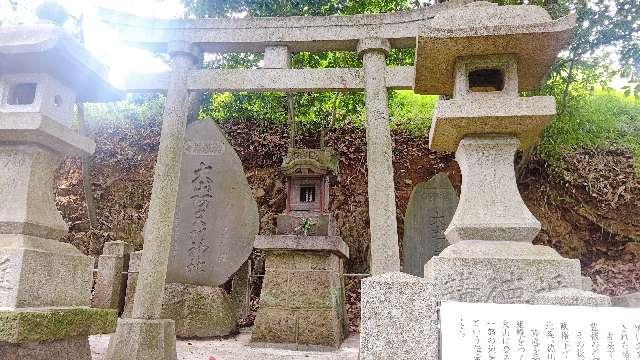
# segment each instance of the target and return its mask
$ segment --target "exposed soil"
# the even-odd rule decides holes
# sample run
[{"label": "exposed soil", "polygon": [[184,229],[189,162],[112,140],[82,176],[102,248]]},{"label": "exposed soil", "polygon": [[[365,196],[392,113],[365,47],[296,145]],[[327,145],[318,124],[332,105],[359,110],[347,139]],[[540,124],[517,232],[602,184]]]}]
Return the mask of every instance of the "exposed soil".
[{"label": "exposed soil", "polygon": [[[607,294],[620,294],[640,290],[640,181],[633,168],[631,155],[621,150],[581,152],[568,155],[561,168],[551,172],[542,160],[534,158],[530,162],[520,185],[525,202],[544,226],[535,242],[553,246],[563,255],[581,259],[584,274],[593,278],[596,291]],[[97,205],[98,223],[95,228],[90,228],[82,193],[80,163],[77,159],[67,159],[61,167],[57,181],[56,199],[70,230],[64,240],[73,244],[86,254],[98,256],[105,241],[122,240],[132,243],[138,249],[142,248],[142,230],[147,213],[160,130],[158,122],[136,125],[133,121],[127,126],[114,126],[108,122],[92,126],[90,130],[97,144],[93,165],[93,185]],[[366,273],[369,248],[367,188],[366,177],[366,142],[364,129],[340,128],[330,131],[325,143],[336,150],[340,157],[340,173],[330,192],[332,212],[336,218],[341,235],[350,248],[351,258],[346,266],[349,273]],[[221,125],[242,161],[260,212],[262,234],[274,233],[276,216],[285,209],[284,178],[279,170],[289,140],[285,126],[264,127],[252,122],[235,122]],[[441,171],[446,171],[458,191],[461,177],[453,155],[429,151],[427,139],[413,137],[401,131],[394,131],[394,167],[399,236],[403,235],[403,217],[413,186]],[[349,312],[352,316],[352,328],[357,330],[359,309],[359,279],[348,281]],[[319,146],[318,134],[305,132],[299,136],[298,145]],[[260,271],[260,258],[256,255],[257,271]]]}]

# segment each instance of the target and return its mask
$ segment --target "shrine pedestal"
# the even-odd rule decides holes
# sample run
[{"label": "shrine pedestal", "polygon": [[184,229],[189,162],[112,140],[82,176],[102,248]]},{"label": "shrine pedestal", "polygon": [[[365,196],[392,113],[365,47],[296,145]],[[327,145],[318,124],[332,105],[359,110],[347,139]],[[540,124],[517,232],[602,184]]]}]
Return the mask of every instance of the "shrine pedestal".
[{"label": "shrine pedestal", "polygon": [[348,332],[344,300],[343,262],[348,256],[348,247],[338,236],[314,236],[276,235],[276,236],[256,236],[255,248],[266,250],[265,273],[259,307],[251,342],[257,345],[275,345],[300,350],[327,348],[338,348]]}]

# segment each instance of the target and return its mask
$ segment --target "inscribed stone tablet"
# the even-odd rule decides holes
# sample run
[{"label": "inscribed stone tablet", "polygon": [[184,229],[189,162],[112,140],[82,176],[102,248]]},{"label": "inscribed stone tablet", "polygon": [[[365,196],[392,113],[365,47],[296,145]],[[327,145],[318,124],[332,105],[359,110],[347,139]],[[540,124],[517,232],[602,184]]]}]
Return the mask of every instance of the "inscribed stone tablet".
[{"label": "inscribed stone tablet", "polygon": [[628,360],[640,360],[640,312],[635,309],[607,307],[557,306],[513,304],[497,304],[444,302],[440,309],[442,349],[442,360],[503,359],[534,359],[593,360],[597,359]]},{"label": "inscribed stone tablet", "polygon": [[188,126],[182,160],[173,235],[166,281],[207,286],[219,286],[228,280],[240,267],[246,261],[252,250],[254,239],[258,231],[259,222],[258,209],[245,175],[240,159],[217,126],[213,121],[196,121]]},{"label": "inscribed stone tablet", "polygon": [[418,184],[412,192],[405,216],[404,227],[403,252],[404,256],[404,272],[416,276],[423,277],[423,267],[431,257],[440,253],[448,244],[444,236],[444,232],[451,221],[458,204],[458,197],[446,174],[440,172],[427,182]]}]

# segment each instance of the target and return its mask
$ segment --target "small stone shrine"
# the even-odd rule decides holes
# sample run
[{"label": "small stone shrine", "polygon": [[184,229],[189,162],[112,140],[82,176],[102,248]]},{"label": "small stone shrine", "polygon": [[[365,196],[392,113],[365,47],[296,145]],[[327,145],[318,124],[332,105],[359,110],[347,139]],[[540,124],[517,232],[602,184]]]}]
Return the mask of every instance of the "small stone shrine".
[{"label": "small stone shrine", "polygon": [[[439,151],[455,151],[462,175],[460,202],[445,235],[450,245],[426,264],[423,279],[404,274],[388,274],[363,280],[362,293],[361,356],[362,360],[388,358],[437,359],[439,352],[437,305],[440,301],[577,305],[593,305],[592,293],[584,292],[579,260],[562,258],[553,248],[531,244],[541,225],[527,208],[518,191],[513,163],[516,150],[528,148],[555,115],[555,98],[546,96],[519,97],[519,92],[532,90],[542,82],[548,69],[571,35],[575,24],[575,15],[553,20],[542,7],[528,5],[500,6],[486,2],[476,2],[465,6],[439,13],[417,38],[415,89],[416,93],[452,96],[451,100],[439,100],[436,106],[430,134],[430,148]],[[411,289],[398,292],[398,287]]]},{"label": "small stone shrine", "polygon": [[328,212],[330,177],[337,175],[338,160],[332,149],[300,149],[290,148],[281,168],[287,176],[287,197],[285,214],[280,215],[277,220],[278,235],[257,235],[254,247],[266,251],[265,272],[260,299],[260,307],[257,314],[252,339],[253,343],[279,344],[296,349],[323,348],[338,348],[348,332],[344,302],[343,262],[348,256],[348,247],[336,232],[335,221]]},{"label": "small stone shrine", "polygon": [[72,245],[58,241],[69,231],[56,207],[53,189],[55,172],[62,158],[67,155],[87,156],[93,153],[95,145],[89,138],[79,135],[71,127],[75,103],[111,101],[119,99],[122,95],[109,85],[105,77],[105,69],[75,40],[58,26],[42,24],[0,28],[0,156],[3,176],[0,176],[0,222],[0,358],[6,360],[29,359],[33,360],[66,359],[91,360],[88,335],[113,332],[117,317],[115,310],[95,309],[90,308],[94,258],[83,254]]}]

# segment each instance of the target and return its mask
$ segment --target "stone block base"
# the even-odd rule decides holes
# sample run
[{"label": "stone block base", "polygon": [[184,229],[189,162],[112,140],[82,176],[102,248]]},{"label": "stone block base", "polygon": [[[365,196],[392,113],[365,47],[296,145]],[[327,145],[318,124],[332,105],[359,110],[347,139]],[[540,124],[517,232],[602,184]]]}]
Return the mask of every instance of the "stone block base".
[{"label": "stone block base", "polygon": [[463,241],[450,246],[438,256],[432,258],[425,267],[425,279],[432,283],[434,295],[439,301],[450,300],[468,302],[513,303],[531,303],[534,295],[562,288],[583,288],[579,261],[563,258],[556,251],[549,247],[517,242],[495,241]]},{"label": "stone block base", "polygon": [[67,339],[49,342],[31,342],[16,344],[0,342],[0,359],[7,360],[91,360],[91,352],[87,336],[80,336]]},{"label": "stone block base", "polygon": [[199,286],[175,283],[165,285],[162,312],[161,318],[174,320],[176,336],[180,338],[204,338],[226,336],[237,332],[238,316],[233,297],[222,288]]},{"label": "stone block base", "polygon": [[4,291],[0,291],[0,307],[7,308],[61,307],[90,306],[91,291],[93,280],[92,272],[94,261],[92,257],[84,255],[72,245],[54,240],[22,235],[2,234],[0,238],[0,266],[7,269],[4,287]]},{"label": "stone block base", "polygon": [[311,346],[338,348],[348,332],[344,304],[343,259],[332,252],[324,252],[273,250],[267,252],[265,263],[265,271],[259,309],[256,318],[252,339],[253,343],[287,344],[295,349],[307,349]]},{"label": "stone block base", "polygon": [[407,274],[396,272],[366,278],[362,282],[361,305],[360,358],[364,360],[395,359],[402,360],[427,359],[432,358],[430,354],[437,354],[438,350],[439,333],[432,329],[438,329],[437,304],[433,298],[430,285],[422,278]]},{"label": "stone block base", "polygon": [[578,289],[565,288],[543,293],[537,294],[534,297],[532,303],[538,305],[551,305],[574,306],[611,307],[611,298],[605,295],[602,295],[591,292]]},{"label": "stone block base", "polygon": [[105,309],[79,308],[71,308],[69,309],[49,309],[6,311],[0,311],[0,342],[19,344],[37,342],[51,342],[90,335],[111,333],[115,330],[117,315],[115,310]]},{"label": "stone block base", "polygon": [[[439,344],[438,303],[446,300],[466,302],[499,303],[535,303],[544,299],[557,303],[578,302],[603,305],[607,301],[597,295],[579,290],[582,285],[579,261],[562,258],[554,249],[521,242],[493,241],[462,241],[449,246],[438,256],[432,258],[425,267],[425,279],[394,273],[377,276],[362,281],[361,360],[394,359],[416,359],[439,360]],[[574,288],[568,292],[554,292],[566,288]]]},{"label": "stone block base", "polygon": [[171,320],[119,319],[115,333],[111,337],[106,357],[107,360],[176,360],[177,356],[176,351],[174,322]]}]

